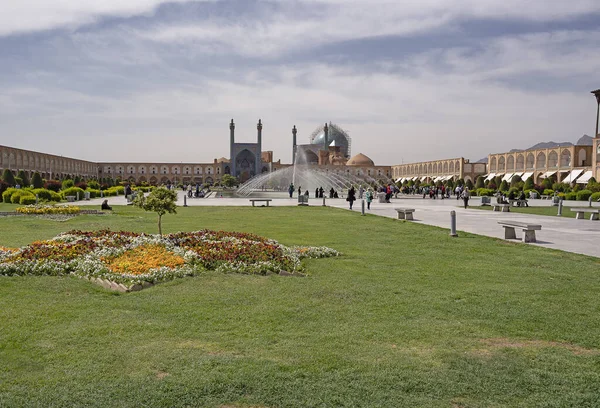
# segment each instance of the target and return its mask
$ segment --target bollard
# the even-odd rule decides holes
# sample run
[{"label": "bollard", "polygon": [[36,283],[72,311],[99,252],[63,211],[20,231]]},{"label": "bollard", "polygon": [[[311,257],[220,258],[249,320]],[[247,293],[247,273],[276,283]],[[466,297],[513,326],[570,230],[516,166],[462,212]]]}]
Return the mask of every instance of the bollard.
[{"label": "bollard", "polygon": [[365,216],[365,201],[363,198],[361,201],[361,215]]},{"label": "bollard", "polygon": [[103,198],[103,190],[100,190],[100,197]]},{"label": "bollard", "polygon": [[322,206],[326,206],[326,198],[324,194],[323,196],[323,202]]},{"label": "bollard", "polygon": [[456,213],[453,209],[450,213],[451,219],[450,237],[458,237],[456,230]]},{"label": "bollard", "polygon": [[79,201],[80,197],[79,199],[79,192],[77,192],[77,196],[76,201]]},{"label": "bollard", "polygon": [[557,216],[562,216],[563,201],[564,200],[560,199],[558,205],[558,212]]},{"label": "bollard", "polygon": [[183,207],[187,207],[187,197],[188,196],[184,195],[184,202]]},{"label": "bollard", "polygon": [[592,207],[592,199],[590,195],[589,202],[589,207]]},{"label": "bollard", "polygon": [[36,199],[36,205],[40,204],[39,203],[39,195],[37,194],[35,195]]}]

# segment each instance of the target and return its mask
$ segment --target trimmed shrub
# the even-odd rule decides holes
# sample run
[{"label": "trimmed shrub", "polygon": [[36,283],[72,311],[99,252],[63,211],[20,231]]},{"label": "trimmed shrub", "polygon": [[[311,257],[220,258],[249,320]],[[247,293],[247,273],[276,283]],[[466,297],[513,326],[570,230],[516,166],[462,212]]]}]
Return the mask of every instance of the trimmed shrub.
[{"label": "trimmed shrub", "polygon": [[36,204],[36,200],[35,196],[29,195],[24,195],[26,196],[22,196],[19,201],[19,204],[24,205],[31,205]]},{"label": "trimmed shrub", "polygon": [[100,197],[100,190],[88,188],[86,191],[86,192],[90,193],[90,198],[95,198]]},{"label": "trimmed shrub", "polygon": [[98,190],[100,189],[100,185],[96,180],[92,180],[87,183],[87,186],[89,189]]},{"label": "trimmed shrub", "polygon": [[9,188],[9,185],[3,181],[0,181],[0,194],[1,194]]},{"label": "trimmed shrub", "polygon": [[564,199],[567,200],[577,200],[577,193],[571,192],[567,193],[562,193],[558,195],[564,194]]},{"label": "trimmed shrub", "polygon": [[24,170],[20,170],[17,175],[22,181],[22,186],[28,187],[30,186],[30,182],[29,178],[25,172]]},{"label": "trimmed shrub", "polygon": [[34,188],[43,188],[44,184],[42,180],[41,175],[37,172],[35,172],[31,180],[31,183]]},{"label": "trimmed shrub", "polygon": [[123,186],[116,186],[108,189],[108,191],[113,191],[117,194],[114,195],[124,195],[125,189]]},{"label": "trimmed shrub", "polygon": [[22,203],[20,201],[22,197],[29,196],[33,197],[35,204],[35,197],[30,191],[26,190],[19,189],[12,194],[10,198],[10,202],[14,204],[18,204]]},{"label": "trimmed shrub", "polygon": [[79,199],[83,199],[84,197],[84,190],[80,188],[76,187],[72,187],[61,191],[60,195],[64,198],[68,196],[73,196],[77,197],[77,196],[79,192]]},{"label": "trimmed shrub", "polygon": [[50,201],[61,202],[61,195],[51,190],[45,189],[35,189],[30,192],[35,195],[37,194],[38,198],[43,201]]},{"label": "trimmed shrub", "polygon": [[62,190],[66,190],[75,186],[75,184],[73,180],[69,179],[66,179],[62,181]]},{"label": "trimmed shrub", "polygon": [[20,191],[13,187],[9,187],[11,188],[7,188],[2,194],[2,199],[4,203],[11,203],[11,198],[12,194],[18,191]]},{"label": "trimmed shrub", "polygon": [[15,185],[17,185],[21,187],[21,188],[24,187],[29,187],[25,185],[24,186],[23,179],[17,176],[16,178],[15,176]]},{"label": "trimmed shrub", "polygon": [[59,181],[53,180],[49,180],[44,184],[44,188],[58,193],[61,189],[62,185]]},{"label": "trimmed shrub", "polygon": [[592,201],[600,201],[600,192],[596,192],[591,195]]},{"label": "trimmed shrub", "polygon": [[509,187],[507,182],[504,180],[503,180],[500,185],[499,190],[502,191],[508,191]]},{"label": "trimmed shrub", "polygon": [[552,184],[553,186],[552,180],[549,178],[544,178],[542,181],[541,186],[545,189],[552,189]]},{"label": "trimmed shrub", "polygon": [[476,190],[477,197],[478,196],[493,196],[494,192],[494,190],[484,188],[480,188]]},{"label": "trimmed shrub", "polygon": [[5,169],[2,175],[2,180],[6,183],[12,187],[14,187],[16,184],[15,180],[14,175],[9,169]]},{"label": "trimmed shrub", "polygon": [[86,190],[88,187],[87,183],[86,183],[82,181],[82,182],[77,183],[76,186],[77,187],[82,188],[80,189]]},{"label": "trimmed shrub", "polygon": [[484,177],[482,176],[478,176],[476,180],[476,184],[475,185],[476,189],[481,189],[485,187],[484,182]]},{"label": "trimmed shrub", "polygon": [[588,201],[588,199],[592,196],[593,192],[589,190],[582,190],[576,193],[576,199],[579,201]]},{"label": "trimmed shrub", "polygon": [[543,195],[554,195],[554,190],[550,189],[544,189],[543,191]]}]

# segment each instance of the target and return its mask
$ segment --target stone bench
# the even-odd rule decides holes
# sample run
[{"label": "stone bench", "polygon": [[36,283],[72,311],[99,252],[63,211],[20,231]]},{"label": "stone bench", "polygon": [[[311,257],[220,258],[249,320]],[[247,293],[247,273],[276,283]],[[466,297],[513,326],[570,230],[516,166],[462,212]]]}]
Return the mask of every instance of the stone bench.
[{"label": "stone bench", "polygon": [[492,204],[492,207],[493,211],[510,212],[510,204],[502,204],[494,203],[496,204]]},{"label": "stone bench", "polygon": [[549,199],[553,196],[549,195],[541,195],[541,197],[540,195],[541,199]]},{"label": "stone bench", "polygon": [[68,202],[75,202],[76,196],[67,196],[64,198],[66,198]]},{"label": "stone bench", "polygon": [[273,200],[269,199],[251,199],[248,201],[252,202],[252,206],[254,207],[256,202],[266,202],[266,207],[269,207],[269,203]]},{"label": "stone bench", "polygon": [[590,213],[590,220],[599,220],[600,209],[586,208],[571,208],[571,211],[576,212],[576,219],[584,219],[584,213]]},{"label": "stone bench", "polygon": [[530,224],[521,222],[513,221],[506,221],[498,221],[498,224],[502,225],[505,231],[505,239],[517,239],[515,231],[516,228],[521,229],[523,233],[522,241],[526,243],[531,242],[536,242],[536,238],[535,233],[536,230],[541,230],[542,226],[537,224]]},{"label": "stone bench", "polygon": [[415,209],[396,208],[397,214],[397,218],[400,220],[413,220],[413,214],[415,211]]}]

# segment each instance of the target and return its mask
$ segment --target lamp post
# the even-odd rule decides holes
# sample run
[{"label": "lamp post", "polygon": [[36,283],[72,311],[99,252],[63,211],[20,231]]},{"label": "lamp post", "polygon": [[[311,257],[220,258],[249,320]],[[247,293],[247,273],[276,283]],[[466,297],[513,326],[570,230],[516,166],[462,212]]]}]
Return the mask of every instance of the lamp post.
[{"label": "lamp post", "polygon": [[598,137],[599,122],[600,112],[600,89],[597,89],[597,90],[590,92],[595,95],[597,101],[597,105],[596,126],[595,131],[594,138]]}]

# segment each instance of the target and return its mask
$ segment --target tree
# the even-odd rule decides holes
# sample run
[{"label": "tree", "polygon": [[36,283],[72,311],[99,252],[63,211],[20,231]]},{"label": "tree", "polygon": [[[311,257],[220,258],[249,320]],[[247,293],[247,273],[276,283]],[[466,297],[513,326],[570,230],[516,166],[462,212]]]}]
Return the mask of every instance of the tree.
[{"label": "tree", "polygon": [[478,176],[476,180],[476,184],[475,186],[477,189],[482,188],[484,188],[484,177],[482,176]]},{"label": "tree", "polygon": [[534,189],[534,184],[533,177],[529,177],[525,182],[524,186],[524,190],[530,190]]},{"label": "tree", "polygon": [[38,172],[35,172],[32,178],[31,183],[35,189],[44,187],[43,186],[43,182],[41,176]]},{"label": "tree", "polygon": [[508,183],[504,180],[503,180],[500,185],[499,189],[500,191],[505,192],[509,190],[509,188]]},{"label": "tree", "polygon": [[27,175],[24,170],[20,170],[18,173],[17,177],[21,178],[22,182],[22,186],[27,187],[31,186],[30,185],[30,181]]},{"label": "tree", "polygon": [[544,178],[542,182],[542,187],[545,189],[552,189],[552,184],[553,184],[551,179],[549,178]]},{"label": "tree", "polygon": [[158,216],[158,223],[159,235],[162,235],[162,225],[161,227],[162,216],[168,213],[176,214],[176,208],[177,194],[175,191],[169,190],[163,187],[159,187],[150,192],[148,196],[144,196],[140,191],[134,200],[133,205],[147,211],[157,212]]},{"label": "tree", "polygon": [[468,189],[471,190],[473,189],[473,184],[471,180],[469,179],[468,178],[465,184]]},{"label": "tree", "polygon": [[231,188],[235,186],[238,182],[238,180],[233,176],[229,174],[224,174],[221,179],[221,184],[226,187]]},{"label": "tree", "polygon": [[9,169],[5,169],[2,175],[2,180],[10,186],[13,187],[16,185],[16,180],[15,182],[14,174]]},{"label": "tree", "polygon": [[517,187],[517,184],[521,182],[522,180],[520,176],[516,175],[511,178],[510,186],[513,187]]}]

